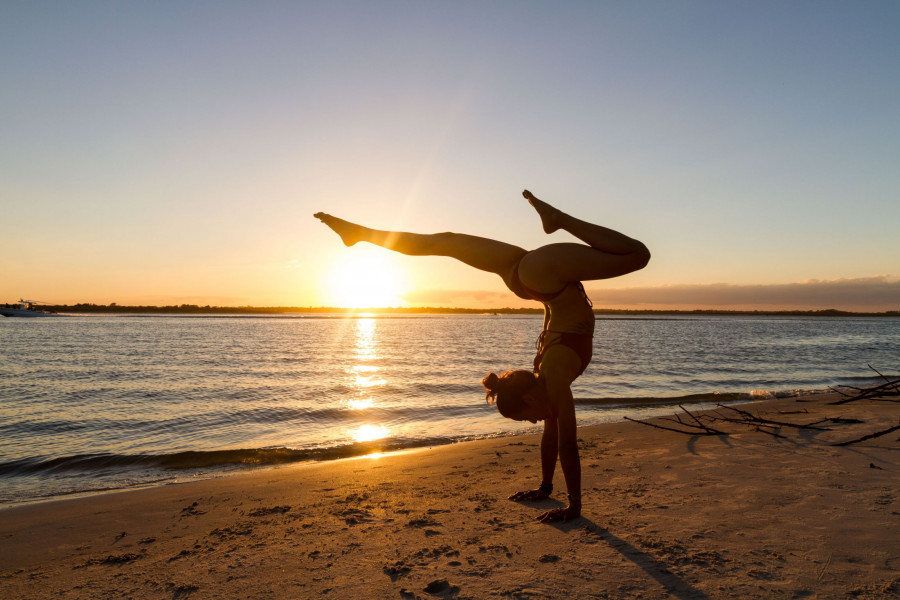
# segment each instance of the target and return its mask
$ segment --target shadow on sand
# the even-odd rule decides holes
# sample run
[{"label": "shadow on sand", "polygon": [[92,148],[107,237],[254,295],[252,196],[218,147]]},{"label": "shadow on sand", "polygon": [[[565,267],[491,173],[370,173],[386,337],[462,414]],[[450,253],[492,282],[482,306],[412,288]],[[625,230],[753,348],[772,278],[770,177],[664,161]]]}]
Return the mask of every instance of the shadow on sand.
[{"label": "shadow on sand", "polygon": [[708,596],[670,571],[668,565],[613,534],[607,529],[582,516],[567,523],[555,523],[551,525],[565,533],[580,531],[603,542],[640,568],[657,582],[671,595],[682,600],[709,600]]}]

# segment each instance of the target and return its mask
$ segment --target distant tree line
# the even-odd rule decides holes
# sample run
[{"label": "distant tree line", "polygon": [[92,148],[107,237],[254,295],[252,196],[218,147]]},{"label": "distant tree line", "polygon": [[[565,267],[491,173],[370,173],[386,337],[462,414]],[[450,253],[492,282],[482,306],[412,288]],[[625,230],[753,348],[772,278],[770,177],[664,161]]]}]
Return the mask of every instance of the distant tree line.
[{"label": "distant tree line", "polygon": [[[189,304],[158,306],[132,305],[80,303],[72,305],[43,305],[39,308],[52,312],[67,313],[192,314],[262,314],[317,313],[346,314],[371,312],[382,314],[542,314],[542,308],[512,308],[508,307],[487,309],[435,307],[397,307],[358,309],[331,307],[286,307],[220,306]],[[872,312],[855,312],[832,309],[818,310],[792,310],[788,311],[760,310],[745,311],[739,310],[639,310],[594,308],[595,315],[735,315],[780,316],[858,317],[863,316],[900,317],[900,311]]]}]

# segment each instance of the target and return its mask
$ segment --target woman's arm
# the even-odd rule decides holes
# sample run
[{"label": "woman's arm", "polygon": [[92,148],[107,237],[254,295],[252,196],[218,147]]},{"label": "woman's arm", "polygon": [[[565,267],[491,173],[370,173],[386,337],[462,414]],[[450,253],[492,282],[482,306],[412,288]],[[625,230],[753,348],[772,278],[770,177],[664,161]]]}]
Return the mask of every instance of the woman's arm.
[{"label": "woman's arm", "polygon": [[[558,433],[557,424],[555,418],[545,419],[544,425],[544,429],[541,441],[541,461],[542,485],[546,483],[552,485],[557,460],[558,446]],[[538,489],[527,490],[518,492],[508,498],[515,501],[527,500],[531,501],[536,500],[540,500],[549,497],[550,492],[545,489],[538,488]]]},{"label": "woman's arm", "polygon": [[548,483],[552,485],[558,454],[558,430],[556,418],[551,417],[544,420],[544,430],[541,441],[541,461],[542,483]]}]

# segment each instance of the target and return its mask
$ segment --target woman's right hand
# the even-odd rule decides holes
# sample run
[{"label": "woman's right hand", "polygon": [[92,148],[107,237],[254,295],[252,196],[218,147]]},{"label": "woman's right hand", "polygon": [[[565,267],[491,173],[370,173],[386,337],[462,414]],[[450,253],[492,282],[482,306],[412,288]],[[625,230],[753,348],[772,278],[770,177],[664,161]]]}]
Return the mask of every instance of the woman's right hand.
[{"label": "woman's right hand", "polygon": [[549,497],[550,493],[539,488],[531,490],[521,491],[509,496],[509,499],[515,501],[535,501],[544,499]]}]

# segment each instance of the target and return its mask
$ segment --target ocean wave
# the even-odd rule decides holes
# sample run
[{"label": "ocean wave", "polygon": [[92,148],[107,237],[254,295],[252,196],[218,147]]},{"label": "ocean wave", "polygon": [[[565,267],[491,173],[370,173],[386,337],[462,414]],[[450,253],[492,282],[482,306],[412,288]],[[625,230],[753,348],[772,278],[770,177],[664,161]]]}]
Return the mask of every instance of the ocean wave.
[{"label": "ocean wave", "polygon": [[417,439],[396,438],[321,448],[297,449],[283,447],[271,448],[248,448],[206,451],[191,451],[157,454],[86,454],[49,458],[36,457],[0,463],[0,478],[34,475],[52,475],[64,473],[95,473],[139,469],[183,470],[215,468],[233,466],[268,466],[311,461],[331,460],[361,456],[377,452],[386,452],[448,444],[464,440],[446,437],[434,437]]},{"label": "ocean wave", "polygon": [[743,402],[759,399],[760,392],[734,392],[730,393],[704,393],[667,397],[642,397],[620,398],[585,398],[581,397],[575,398],[575,406],[584,406],[609,408],[620,407],[662,406],[684,404],[711,403]]},{"label": "ocean wave", "polygon": [[[848,376],[835,378],[835,385],[841,385],[863,387],[878,385],[887,382],[884,378],[876,376],[858,376],[856,377]],[[888,381],[900,381],[900,375],[884,373],[884,377],[886,377]]]}]

